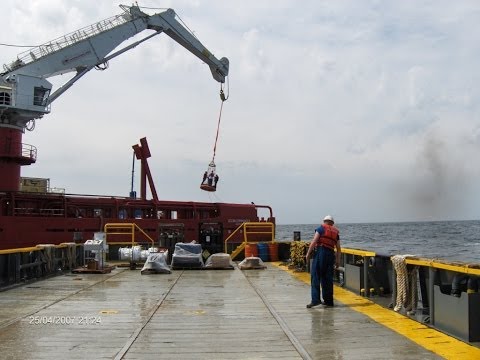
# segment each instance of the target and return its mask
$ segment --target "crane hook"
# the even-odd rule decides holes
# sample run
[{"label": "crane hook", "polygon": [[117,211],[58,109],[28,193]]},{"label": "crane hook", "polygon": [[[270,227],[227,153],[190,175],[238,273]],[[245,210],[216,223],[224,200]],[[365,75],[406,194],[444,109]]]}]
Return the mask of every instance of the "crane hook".
[{"label": "crane hook", "polygon": [[226,95],[223,89],[224,87],[224,86],[221,82],[220,87],[220,96],[222,103],[228,99],[229,97],[229,84],[228,77],[226,78],[227,82],[227,86],[228,94]]}]

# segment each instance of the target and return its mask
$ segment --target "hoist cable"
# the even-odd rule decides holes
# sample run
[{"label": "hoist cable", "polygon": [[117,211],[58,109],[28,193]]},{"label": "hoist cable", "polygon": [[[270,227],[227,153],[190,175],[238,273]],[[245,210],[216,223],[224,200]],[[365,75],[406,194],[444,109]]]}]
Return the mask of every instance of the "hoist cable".
[{"label": "hoist cable", "polygon": [[213,152],[212,163],[214,163],[215,156],[216,154],[216,150],[218,139],[220,126],[222,113],[223,107],[223,103],[227,100],[229,95],[227,96],[226,97],[223,90],[222,83],[221,86],[220,93],[221,103],[219,115],[217,127],[217,129],[215,141]]},{"label": "hoist cable", "polygon": [[223,106],[224,101],[222,99],[220,110],[218,121],[216,136],[215,141],[213,152],[212,164],[213,163],[214,163],[215,156],[216,154],[216,150],[219,133],[220,124],[221,120],[221,117]]}]

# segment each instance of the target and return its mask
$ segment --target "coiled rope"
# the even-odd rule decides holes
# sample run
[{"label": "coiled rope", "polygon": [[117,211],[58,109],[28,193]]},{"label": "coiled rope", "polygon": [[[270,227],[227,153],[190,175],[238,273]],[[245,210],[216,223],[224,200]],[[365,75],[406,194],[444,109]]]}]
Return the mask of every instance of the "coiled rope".
[{"label": "coiled rope", "polygon": [[394,255],[391,259],[396,275],[396,295],[394,311],[398,312],[404,307],[408,314],[414,314],[417,308],[418,296],[417,284],[418,276],[418,266],[414,266],[409,270],[406,264],[406,259],[409,255]]}]

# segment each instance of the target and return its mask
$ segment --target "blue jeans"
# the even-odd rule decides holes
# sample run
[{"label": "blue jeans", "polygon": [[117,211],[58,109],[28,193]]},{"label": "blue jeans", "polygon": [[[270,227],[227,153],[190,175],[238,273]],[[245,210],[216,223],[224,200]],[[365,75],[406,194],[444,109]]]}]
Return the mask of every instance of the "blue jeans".
[{"label": "blue jeans", "polygon": [[318,247],[313,258],[311,270],[311,298],[313,304],[320,304],[322,296],[325,304],[329,305],[333,305],[333,279],[335,260],[335,255],[334,251],[325,247]]}]

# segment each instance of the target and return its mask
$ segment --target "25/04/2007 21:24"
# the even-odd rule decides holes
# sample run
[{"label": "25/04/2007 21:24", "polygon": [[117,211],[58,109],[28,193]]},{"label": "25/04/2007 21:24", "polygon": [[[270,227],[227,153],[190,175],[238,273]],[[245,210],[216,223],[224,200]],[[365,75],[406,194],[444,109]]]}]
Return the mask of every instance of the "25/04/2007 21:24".
[{"label": "25/04/2007 21:24", "polygon": [[28,320],[30,325],[100,325],[102,320],[100,316],[29,316]]}]

